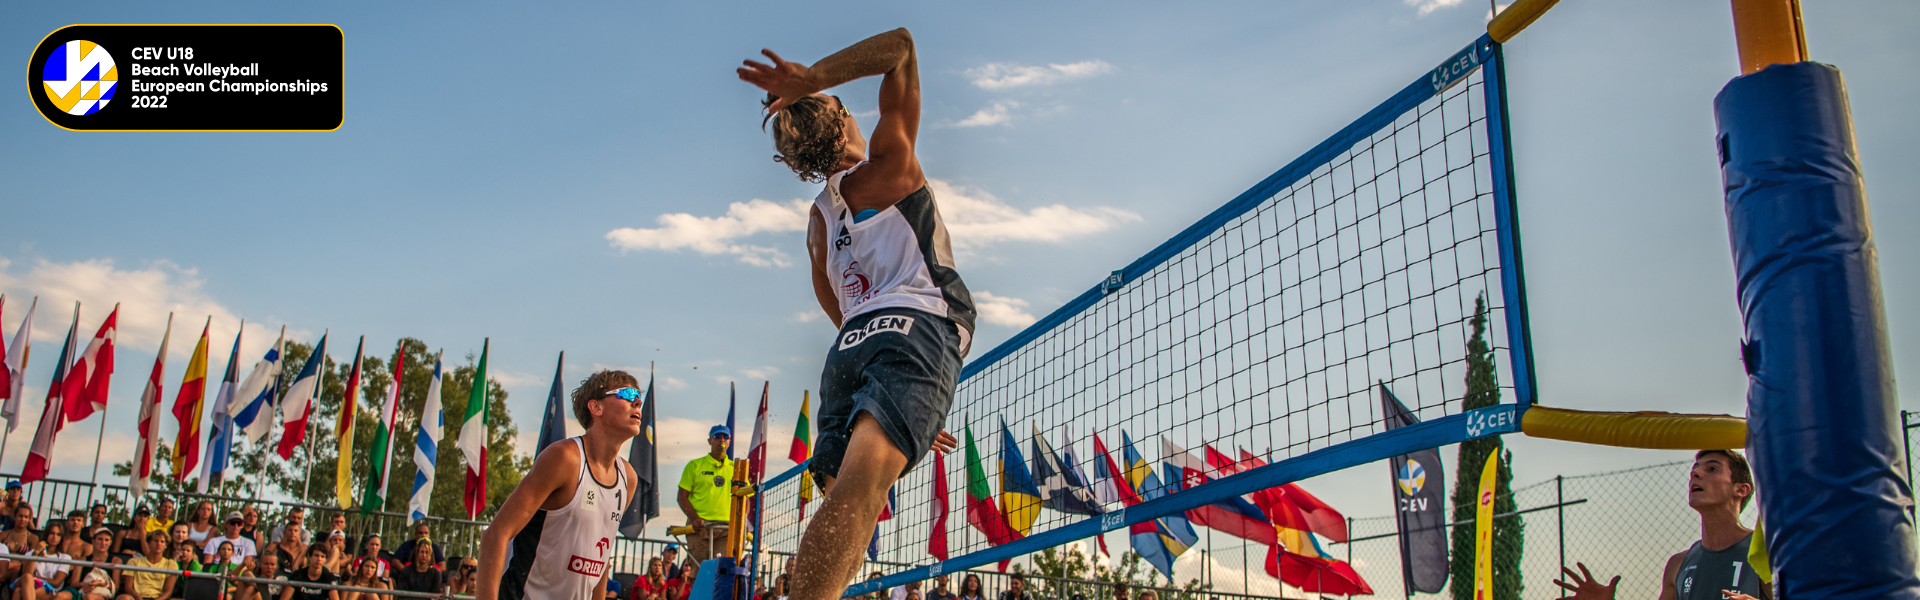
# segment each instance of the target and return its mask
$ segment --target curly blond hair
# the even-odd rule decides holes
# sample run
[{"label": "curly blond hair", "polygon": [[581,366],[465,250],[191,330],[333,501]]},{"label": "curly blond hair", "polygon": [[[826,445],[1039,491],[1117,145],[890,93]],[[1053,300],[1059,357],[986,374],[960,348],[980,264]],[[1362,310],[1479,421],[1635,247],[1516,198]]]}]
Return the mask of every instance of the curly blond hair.
[{"label": "curly blond hair", "polygon": [[[772,160],[789,166],[804,182],[816,183],[824,181],[837,170],[846,147],[841,110],[825,97],[812,95],[799,99],[769,117],[777,153]],[[764,100],[763,106],[771,104],[771,100]]]}]

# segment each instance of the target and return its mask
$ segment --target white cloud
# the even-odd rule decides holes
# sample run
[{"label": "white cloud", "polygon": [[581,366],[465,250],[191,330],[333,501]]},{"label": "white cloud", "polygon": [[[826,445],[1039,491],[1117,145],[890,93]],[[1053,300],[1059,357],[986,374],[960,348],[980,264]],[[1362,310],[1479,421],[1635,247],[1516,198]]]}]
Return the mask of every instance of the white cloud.
[{"label": "white cloud", "polygon": [[1014,101],[997,101],[992,106],[980,110],[964,119],[955,123],[954,127],[976,127],[1008,124],[1013,119],[1012,110],[1019,107],[1019,103]]},{"label": "white cloud", "polygon": [[990,90],[1000,90],[1020,87],[1046,85],[1113,72],[1115,68],[1110,64],[1098,59],[1065,64],[1054,63],[1042,66],[1023,65],[1012,63],[990,63],[970,69],[965,72],[975,86]]},{"label": "white cloud", "polygon": [[672,250],[690,249],[706,255],[733,254],[742,262],[762,267],[791,265],[787,255],[776,248],[737,243],[736,240],[763,232],[804,232],[811,200],[795,199],[783,204],[755,198],[747,202],[732,202],[726,215],[719,217],[700,217],[685,213],[663,214],[656,218],[659,229],[621,228],[610,231],[605,236],[613,246],[626,250]]},{"label": "white cloud", "polygon": [[751,379],[771,379],[773,375],[779,373],[780,369],[770,366],[747,369],[743,369],[741,373]]},{"label": "white cloud", "polygon": [[687,382],[678,378],[669,376],[667,377],[662,377],[658,383],[660,391],[673,391],[686,389],[689,386]]},{"label": "white cloud", "polygon": [[1022,299],[995,295],[982,289],[972,293],[981,319],[989,323],[1019,328],[1033,324],[1038,319],[1025,310],[1029,303]]},{"label": "white cloud", "polygon": [[[1002,242],[1035,242],[1060,243],[1141,219],[1136,213],[1111,207],[1074,208],[1058,204],[1025,210],[1011,206],[981,189],[929,178],[955,250],[965,252]],[[698,217],[680,212],[659,216],[660,229],[621,228],[607,234],[613,245],[627,249],[677,250],[688,247],[704,254],[736,254],[742,262],[763,266],[789,266],[787,256],[775,249],[746,243],[746,238],[760,233],[805,231],[810,200],[796,200],[784,205],[756,199],[747,203],[733,203],[726,217]],[[804,323],[811,317],[795,316]]]},{"label": "white cloud", "polygon": [[[544,386],[550,386],[552,381],[544,376],[520,373],[496,369],[491,369],[488,374],[488,378],[498,382],[505,387],[519,387],[538,384]],[[563,387],[567,386],[568,382],[563,381]]]},{"label": "white cloud", "polygon": [[[81,302],[80,344],[93,335],[117,302],[121,306],[117,322],[116,347],[157,351],[170,312],[175,319],[168,361],[188,361],[197,341],[196,325],[204,326],[210,321],[209,360],[223,366],[241,317],[209,296],[197,271],[162,260],[140,269],[118,269],[110,258],[61,263],[36,258],[25,273],[14,273],[12,261],[0,258],[0,290],[8,293],[6,313],[23,316],[34,296],[40,299],[33,338],[38,343],[60,344],[72,319],[72,302]],[[270,317],[248,321],[242,359],[251,364],[277,336],[280,323]],[[310,339],[314,335],[305,329],[288,329],[289,339]]]},{"label": "white cloud", "polygon": [[1419,15],[1424,16],[1429,14],[1439,9],[1455,6],[1461,4],[1463,0],[1403,0],[1407,5],[1416,8]]},{"label": "white cloud", "polygon": [[822,320],[826,317],[825,313],[818,310],[805,310],[796,313],[793,317],[794,321],[805,323],[814,322]]},{"label": "white cloud", "polygon": [[1005,241],[1033,241],[1055,243],[1106,230],[1123,222],[1140,220],[1140,216],[1129,211],[1109,207],[1073,208],[1058,204],[1023,210],[1008,205],[981,189],[929,177],[929,183],[941,208],[942,217],[950,232],[954,246],[962,251]]}]

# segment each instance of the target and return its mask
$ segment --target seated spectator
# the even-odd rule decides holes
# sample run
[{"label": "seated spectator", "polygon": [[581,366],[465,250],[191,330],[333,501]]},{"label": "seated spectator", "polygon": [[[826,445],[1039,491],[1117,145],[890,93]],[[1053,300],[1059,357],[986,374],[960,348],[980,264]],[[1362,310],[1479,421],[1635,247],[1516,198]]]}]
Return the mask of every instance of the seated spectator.
[{"label": "seated spectator", "polygon": [[305,568],[305,559],[309,545],[301,540],[310,539],[299,520],[290,520],[278,531],[287,534],[271,544],[261,553],[278,555],[279,563],[284,570],[291,571]]},{"label": "seated spectator", "polygon": [[[218,517],[212,502],[202,501],[194,504],[187,518],[163,529],[171,530],[183,524],[187,527],[187,538],[201,549],[202,554],[212,554],[218,547],[209,545],[210,540],[219,536],[219,524],[215,522]],[[166,513],[166,506],[163,504],[160,514]]]},{"label": "seated spectator", "polygon": [[473,595],[477,587],[477,582],[473,580],[477,577],[478,561],[475,557],[463,557],[456,561],[458,567],[448,576],[448,594],[457,595]]},{"label": "seated spectator", "polygon": [[117,533],[117,528],[113,525],[106,522],[109,515],[107,506],[103,503],[95,503],[89,510],[89,521],[86,530],[90,532],[100,528],[104,527]]},{"label": "seated spectator", "polygon": [[[196,547],[190,543],[173,544],[169,543],[168,547],[171,551],[169,557],[184,571],[200,571],[203,565]],[[181,596],[177,592],[174,597]]]},{"label": "seated spectator", "polygon": [[4,494],[0,494],[0,530],[14,529],[14,508],[25,503],[21,500],[22,490],[22,484],[17,479],[6,483]]},{"label": "seated spectator", "polygon": [[65,527],[63,531],[65,540],[64,547],[59,550],[71,556],[81,556],[90,552],[89,534],[83,533],[89,531],[86,527],[86,512],[77,509],[69,512]]},{"label": "seated spectator", "polygon": [[[168,573],[158,573],[139,571],[124,571],[121,576],[120,593],[118,600],[154,600],[170,597],[179,577]],[[147,531],[144,545],[145,553],[124,561],[129,566],[162,569],[171,572],[177,572],[181,569],[177,562],[163,555],[168,546],[166,531]],[[131,529],[124,534],[134,534]]]},{"label": "seated spectator", "polygon": [[[100,567],[82,567],[76,574],[76,586],[80,600],[106,600],[115,597],[116,579],[111,569]],[[80,560],[99,563],[115,563],[119,561],[111,551],[114,535],[109,529],[102,527],[92,530],[92,542],[87,545],[87,550],[76,557]]]},{"label": "seated spectator", "polygon": [[1026,584],[1024,575],[1017,573],[1009,575],[1008,589],[1004,591],[998,596],[999,600],[1030,600],[1031,596],[1026,592],[1025,585]]},{"label": "seated spectator", "polygon": [[[116,555],[120,556],[123,560],[146,554],[147,525],[151,512],[146,506],[140,506],[135,509],[130,519],[129,525],[116,533],[113,550]],[[165,542],[166,536],[163,532],[160,541]]]},{"label": "seated spectator", "polygon": [[435,557],[438,548],[431,542],[424,539],[410,541],[412,553],[411,560],[405,567],[395,567],[392,576],[395,590],[439,594],[446,588],[446,576]]},{"label": "seated spectator", "polygon": [[4,544],[10,548],[21,548],[23,552],[38,547],[39,537],[34,533],[35,523],[32,506],[24,503],[18,503],[8,514],[13,517],[9,522],[11,526],[0,533],[0,544]]},{"label": "seated spectator", "polygon": [[[14,580],[10,597],[14,600],[49,600],[61,592],[68,584],[71,566],[59,563],[26,561],[22,568],[31,567],[33,577],[21,577]],[[19,552],[48,558],[70,559],[70,555],[59,551],[65,540],[64,532],[60,529],[56,528],[48,531],[35,550],[28,552]],[[25,583],[30,587],[21,590],[21,583]]]},{"label": "seated spectator", "polygon": [[382,554],[383,539],[376,533],[371,533],[364,538],[363,552],[353,559],[350,572],[357,573],[361,564],[367,563],[375,566],[374,576],[382,579],[388,579],[393,569],[393,565]]},{"label": "seated spectator", "polygon": [[162,499],[146,525],[147,531],[169,531],[175,522],[175,502],[171,499]]},{"label": "seated spectator", "polygon": [[978,575],[969,573],[964,578],[957,595],[960,600],[983,600],[985,592],[981,580]]},{"label": "seated spectator", "polygon": [[[272,542],[278,542],[282,540],[287,529],[291,526],[297,526],[303,529],[305,514],[304,508],[294,507],[289,510],[283,523],[275,527],[272,533]],[[313,543],[311,530],[303,530],[298,540],[302,548]],[[296,558],[303,558],[304,552]]]},{"label": "seated spectator", "polygon": [[[353,576],[344,581],[341,585],[354,587],[384,590],[393,589],[389,582],[375,573],[375,563],[373,559],[357,562],[352,572]],[[349,591],[342,591],[338,594],[339,600],[377,600],[383,598],[383,595],[373,592]]]},{"label": "seated spectator", "polygon": [[[331,533],[324,544],[314,545],[325,551],[324,556],[323,567],[338,578],[350,574],[349,569],[353,557],[346,544],[347,537],[345,532],[336,530]],[[310,551],[308,560],[311,560],[312,553]]]},{"label": "seated spectator", "polygon": [[619,581],[614,579],[609,578],[607,581],[606,589],[603,595],[603,600],[620,600],[621,596],[621,585]]},{"label": "seated spectator", "polygon": [[[214,574],[235,575],[240,575],[248,563],[243,559],[238,559],[236,552],[236,545],[233,541],[223,540],[210,544],[216,551],[209,555],[209,560],[203,564],[196,562],[189,570]],[[228,583],[224,592],[225,597],[234,597],[243,591],[238,583]]]},{"label": "seated spectator", "polygon": [[265,547],[265,542],[261,537],[259,529],[260,517],[258,509],[252,504],[247,504],[240,511],[244,520],[240,531],[241,536],[253,541],[256,548]]},{"label": "seated spectator", "polygon": [[[236,551],[226,559],[233,565],[240,565],[248,562],[258,554],[258,550],[254,545],[253,540],[240,534],[240,529],[244,522],[242,515],[238,512],[233,512],[228,514],[222,528],[222,535],[209,539],[206,543],[205,548],[216,552],[221,543],[231,543]],[[213,554],[209,552],[204,555],[203,562],[213,563]]]},{"label": "seated spectator", "polygon": [[675,544],[670,543],[665,546],[660,557],[663,563],[665,570],[664,574],[667,579],[677,579],[681,578],[681,566],[679,560],[679,547]]},{"label": "seated spectator", "polygon": [[646,571],[641,577],[637,579],[629,596],[629,600],[663,600],[665,593],[669,586],[662,559],[657,557],[649,560]]},{"label": "seated spectator", "polygon": [[[279,556],[270,553],[260,555],[253,567],[243,569],[242,576],[279,581],[288,581],[289,571],[283,568]],[[291,594],[291,588],[283,584],[254,583],[249,591],[240,600],[285,600],[285,597]]]},{"label": "seated spectator", "polygon": [[907,600],[910,594],[917,595],[921,588],[922,582],[918,581],[913,581],[893,590],[890,595],[891,600]]},{"label": "seated spectator", "polygon": [[[414,554],[413,549],[416,543],[430,540],[431,530],[427,522],[421,520],[413,525],[413,537],[401,543],[394,551],[395,556],[410,561]],[[432,545],[434,563],[444,566],[445,558],[442,549],[437,545]]]},{"label": "seated spectator", "polygon": [[934,588],[926,594],[926,600],[953,600],[955,596],[950,585],[950,579],[948,575],[943,574],[936,577]]},{"label": "seated spectator", "polygon": [[322,545],[311,545],[305,558],[306,568],[293,571],[288,578],[287,600],[341,600],[337,591],[325,588],[302,586],[301,583],[322,584],[332,585],[340,583],[339,577],[326,569],[329,551],[327,547]]}]

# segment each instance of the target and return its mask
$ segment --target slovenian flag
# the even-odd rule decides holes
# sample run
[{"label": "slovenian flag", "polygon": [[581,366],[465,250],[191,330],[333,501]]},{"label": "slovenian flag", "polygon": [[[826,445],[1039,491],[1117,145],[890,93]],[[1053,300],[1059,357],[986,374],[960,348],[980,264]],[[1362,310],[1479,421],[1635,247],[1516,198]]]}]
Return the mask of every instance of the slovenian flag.
[{"label": "slovenian flag", "polygon": [[283,431],[277,447],[277,453],[284,460],[291,460],[295,449],[304,442],[308,422],[313,406],[323,389],[324,369],[327,336],[324,332],[287,391],[281,412]]},{"label": "slovenian flag", "polygon": [[174,478],[178,481],[186,481],[198,465],[200,450],[200,425],[204,404],[210,325],[210,316],[192,353],[172,410],[174,416],[179,425],[172,460]]},{"label": "slovenian flag", "polygon": [[384,510],[391,471],[392,448],[398,409],[399,396],[406,364],[406,351],[404,342],[402,342],[392,362],[392,377],[382,405],[382,411],[371,447],[367,455],[370,465],[364,492],[360,500],[362,517],[376,510]]},{"label": "slovenian flag", "polygon": [[233,418],[235,429],[251,442],[263,443],[272,423],[276,422],[276,408],[280,390],[285,342],[285,326],[283,325],[278,340],[271,346],[262,359],[255,364],[236,392],[236,403],[229,406],[229,413]]},{"label": "slovenian flag", "polygon": [[443,434],[445,423],[441,400],[442,372],[441,355],[436,355],[430,379],[416,431],[414,461],[416,473],[412,494],[409,502],[410,522],[416,522],[430,515],[431,498],[438,454],[438,444]]}]

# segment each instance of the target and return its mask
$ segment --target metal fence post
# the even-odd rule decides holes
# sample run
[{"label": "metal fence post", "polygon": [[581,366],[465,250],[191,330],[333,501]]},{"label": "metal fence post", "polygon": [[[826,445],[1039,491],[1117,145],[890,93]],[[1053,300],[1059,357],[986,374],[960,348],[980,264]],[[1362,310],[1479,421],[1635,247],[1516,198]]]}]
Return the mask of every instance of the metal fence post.
[{"label": "metal fence post", "polygon": [[1557,474],[1555,478],[1556,494],[1557,538],[1559,549],[1559,559],[1560,567],[1564,573],[1566,566],[1566,551],[1564,535],[1564,512],[1565,508],[1564,487],[1564,476]]}]

